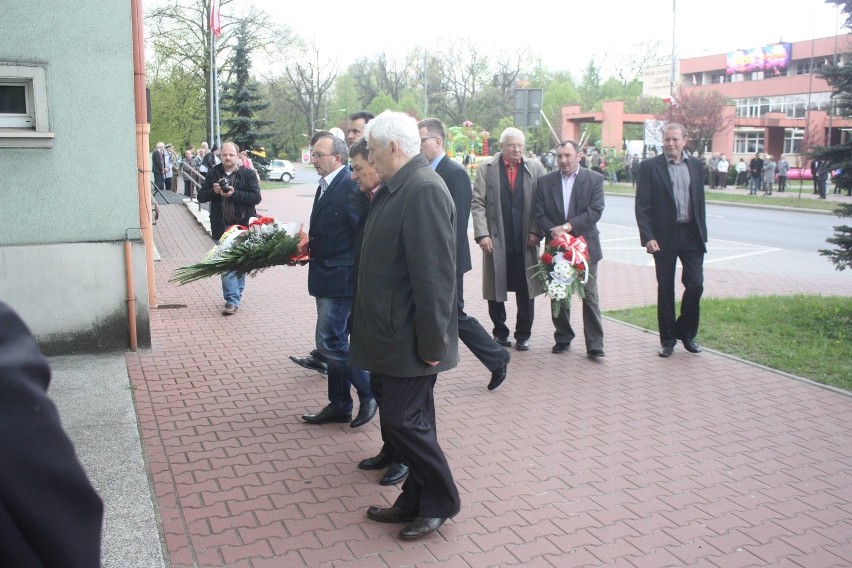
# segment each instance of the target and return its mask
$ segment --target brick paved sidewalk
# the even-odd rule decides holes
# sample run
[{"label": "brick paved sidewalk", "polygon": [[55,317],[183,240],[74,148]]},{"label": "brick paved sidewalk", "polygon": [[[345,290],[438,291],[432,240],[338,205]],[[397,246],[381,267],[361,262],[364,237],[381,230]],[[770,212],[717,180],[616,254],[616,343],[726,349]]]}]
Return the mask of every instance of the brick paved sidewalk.
[{"label": "brick paved sidewalk", "polygon": [[[493,393],[486,390],[488,372],[462,347],[460,367],[439,377],[436,393],[440,439],[460,489],[463,509],[434,536],[407,543],[396,538],[399,526],[375,523],[364,518],[367,506],[392,503],[399,489],[377,485],[382,472],[358,471],[356,461],[374,454],[380,446],[378,419],[355,431],[344,425],[309,426],[298,420],[301,413],[319,410],[326,402],[326,380],[294,365],[286,356],[305,353],[312,347],[315,311],[306,289],[307,267],[276,267],[248,280],[244,301],[236,315],[224,319],[218,279],[178,287],[166,281],[173,268],[199,259],[212,244],[183,206],[163,206],[155,231],[162,261],[157,264],[158,302],[164,309],[152,310],[153,350],[126,355],[169,558],[173,568],[225,566],[251,568],[319,566],[326,567],[653,566],[849,566],[852,562],[852,398],[715,354],[690,355],[680,348],[667,361],[656,357],[657,336],[605,320],[607,357],[599,363],[585,359],[580,340],[566,355],[551,355],[552,331],[545,299],[539,298],[530,352],[514,352],[507,382]],[[652,269],[610,264],[601,280],[605,307],[654,302]],[[485,304],[477,299],[479,271],[468,276],[468,312],[487,322]],[[708,286],[743,278],[708,269]],[[805,283],[791,281],[783,286],[806,288]]]}]

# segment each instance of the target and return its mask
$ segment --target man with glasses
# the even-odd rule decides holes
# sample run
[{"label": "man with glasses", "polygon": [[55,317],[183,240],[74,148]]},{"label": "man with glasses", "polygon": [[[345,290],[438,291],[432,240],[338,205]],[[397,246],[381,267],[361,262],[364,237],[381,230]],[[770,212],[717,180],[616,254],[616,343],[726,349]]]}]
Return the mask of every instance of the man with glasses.
[{"label": "man with glasses", "polygon": [[544,174],[544,168],[538,160],[523,160],[525,136],[518,128],[509,127],[500,136],[501,152],[480,166],[474,183],[471,207],[475,239],[483,254],[483,294],[488,303],[490,317],[493,323],[494,340],[501,346],[508,347],[512,345],[506,323],[505,303],[509,292],[515,292],[517,307],[515,330],[516,350],[528,351],[534,315],[534,297],[543,292],[542,283],[529,269],[538,263],[540,231],[533,217],[537,179]]},{"label": "man with glasses", "polygon": [[[350,197],[358,192],[358,188],[351,178],[348,166],[349,151],[345,142],[329,133],[321,133],[315,137],[311,155],[311,162],[320,177],[320,183],[315,196],[308,231],[310,256],[308,280],[308,293],[315,298],[317,310],[316,347],[327,366],[328,390],[329,403],[319,413],[302,415],[302,419],[309,424],[343,423],[349,422],[352,429],[364,425],[373,418],[377,410],[377,404],[370,389],[368,373],[349,366],[349,330],[353,288],[354,247],[360,212]],[[349,386],[356,388],[360,403],[359,412],[353,421],[351,417],[353,403]]]},{"label": "man with glasses", "polygon": [[468,225],[472,196],[471,181],[464,167],[448,157],[444,149],[444,142],[446,135],[444,124],[438,119],[430,118],[418,122],[421,143],[420,148],[422,153],[430,163],[431,168],[443,179],[453,199],[456,210],[456,298],[458,313],[458,337],[478,359],[491,371],[491,379],[488,385],[488,390],[493,390],[500,386],[507,376],[507,368],[511,355],[493,342],[489,334],[476,319],[467,315],[464,311],[463,286],[464,274],[472,269],[468,233]]}]

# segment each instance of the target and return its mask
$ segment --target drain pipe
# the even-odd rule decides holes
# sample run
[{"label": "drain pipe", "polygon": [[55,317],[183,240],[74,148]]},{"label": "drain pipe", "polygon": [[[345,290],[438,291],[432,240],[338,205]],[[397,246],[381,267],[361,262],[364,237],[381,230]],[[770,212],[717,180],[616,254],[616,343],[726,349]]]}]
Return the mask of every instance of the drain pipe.
[{"label": "drain pipe", "polygon": [[138,201],[142,238],[145,244],[148,297],[149,307],[156,307],[156,283],[154,269],[154,248],[151,205],[149,136],[150,130],[147,113],[147,104],[144,45],[143,0],[131,0],[131,15],[133,54],[134,91],[136,124]]},{"label": "drain pipe", "polygon": [[128,314],[128,330],[130,346],[131,351],[136,352],[138,347],[136,317],[136,303],[135,290],[133,280],[133,270],[131,241],[128,235],[129,231],[134,230],[141,230],[138,228],[130,228],[125,231],[124,256],[126,279],[126,299]]}]

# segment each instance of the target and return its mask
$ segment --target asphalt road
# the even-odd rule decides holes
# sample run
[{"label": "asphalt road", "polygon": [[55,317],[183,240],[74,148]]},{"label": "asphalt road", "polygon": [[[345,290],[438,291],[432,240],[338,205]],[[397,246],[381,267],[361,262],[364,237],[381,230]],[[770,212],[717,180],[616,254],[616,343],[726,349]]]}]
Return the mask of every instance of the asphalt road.
[{"label": "asphalt road", "polygon": [[[779,274],[799,273],[810,276],[835,277],[845,285],[852,285],[852,271],[837,272],[828,260],[819,254],[818,250],[833,247],[825,240],[833,235],[833,226],[841,224],[840,219],[835,216],[798,210],[783,210],[725,205],[707,204],[707,221],[709,238],[707,264],[730,269]],[[633,264],[649,264],[653,261],[640,246],[634,211],[633,196],[607,195],[605,210],[600,223],[605,258]]]}]

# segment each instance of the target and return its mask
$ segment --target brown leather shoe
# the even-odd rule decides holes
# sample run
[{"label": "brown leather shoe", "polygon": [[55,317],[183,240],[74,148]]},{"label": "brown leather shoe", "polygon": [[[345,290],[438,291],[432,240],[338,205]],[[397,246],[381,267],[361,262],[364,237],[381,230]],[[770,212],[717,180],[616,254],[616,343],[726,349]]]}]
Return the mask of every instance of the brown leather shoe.
[{"label": "brown leather shoe", "polygon": [[367,511],[367,517],[378,522],[389,523],[401,523],[413,521],[416,517],[416,515],[405,512],[395,506],[389,507],[369,507]]}]

